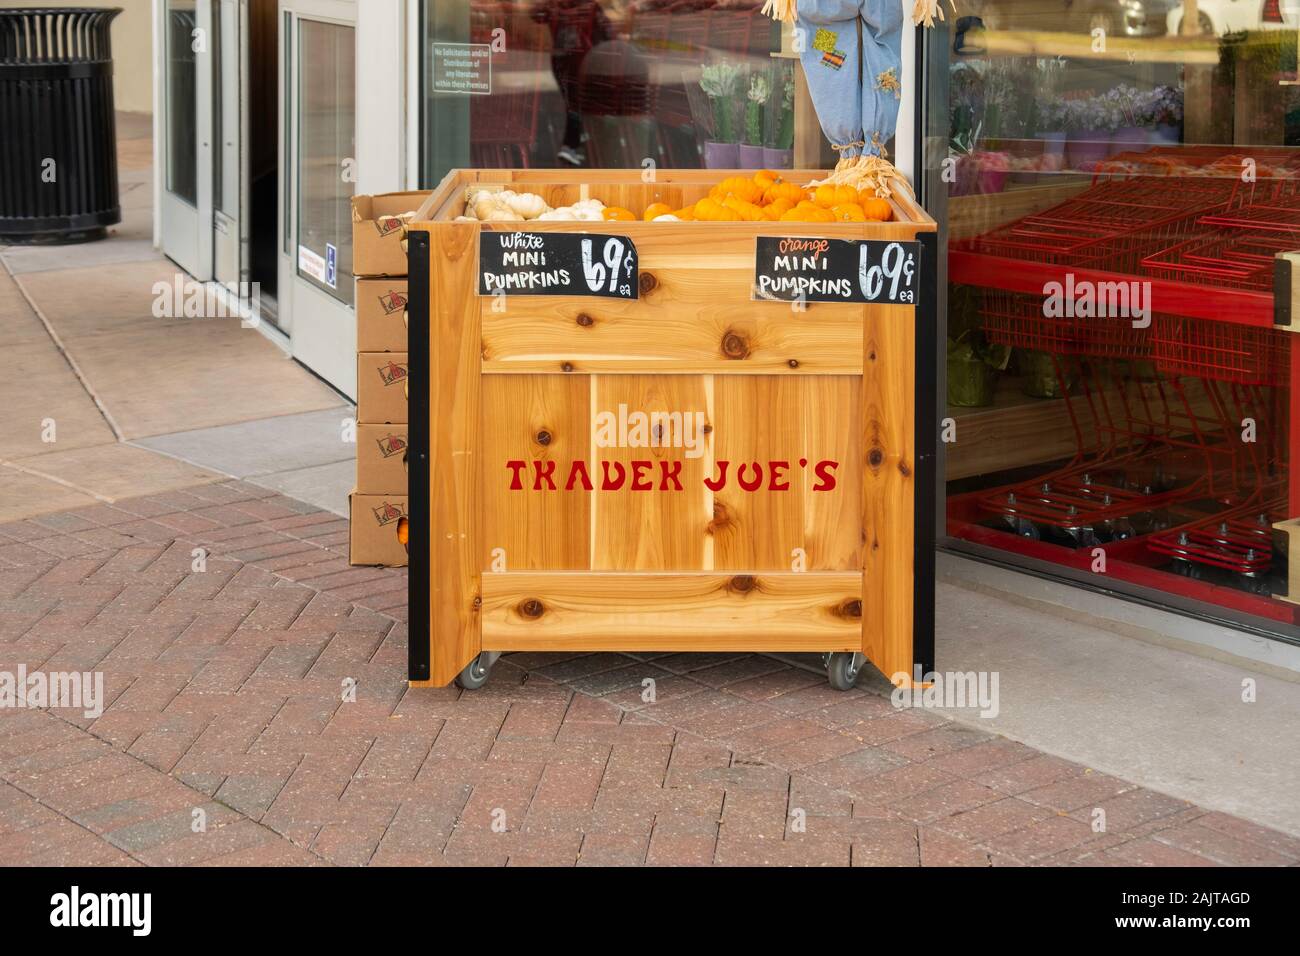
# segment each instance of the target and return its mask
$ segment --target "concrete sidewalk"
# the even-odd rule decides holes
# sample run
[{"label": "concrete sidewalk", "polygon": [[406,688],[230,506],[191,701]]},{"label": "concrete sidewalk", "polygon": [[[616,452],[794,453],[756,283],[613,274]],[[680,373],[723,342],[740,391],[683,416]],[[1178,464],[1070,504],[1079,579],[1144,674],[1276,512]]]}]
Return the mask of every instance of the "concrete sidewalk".
[{"label": "concrete sidewalk", "polygon": [[152,192],[149,118],[123,114],[118,119],[123,218],[108,241],[74,246],[8,247],[0,251],[0,347],[9,358],[9,374],[0,379],[0,404],[10,412],[0,423],[0,521],[193,486],[227,477],[251,477],[344,514],[354,447],[344,442],[340,422],[352,413],[341,397],[287,357],[266,338],[231,318],[157,318],[153,315],[154,283],[170,286],[189,277],[152,248]]}]

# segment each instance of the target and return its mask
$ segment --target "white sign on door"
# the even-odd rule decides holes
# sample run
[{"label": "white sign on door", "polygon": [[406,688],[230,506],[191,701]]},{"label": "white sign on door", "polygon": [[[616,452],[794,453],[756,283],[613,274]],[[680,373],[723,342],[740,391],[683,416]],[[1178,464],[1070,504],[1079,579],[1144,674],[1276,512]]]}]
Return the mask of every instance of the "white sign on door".
[{"label": "white sign on door", "polygon": [[298,252],[298,268],[302,274],[324,284],[327,283],[327,264],[325,258],[308,248],[300,245]]}]

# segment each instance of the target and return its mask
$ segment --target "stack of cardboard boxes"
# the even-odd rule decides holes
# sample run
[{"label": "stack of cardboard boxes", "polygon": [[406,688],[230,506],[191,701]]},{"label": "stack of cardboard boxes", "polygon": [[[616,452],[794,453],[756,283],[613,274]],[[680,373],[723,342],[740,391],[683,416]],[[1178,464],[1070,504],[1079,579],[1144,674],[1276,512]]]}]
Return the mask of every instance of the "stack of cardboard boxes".
[{"label": "stack of cardboard boxes", "polygon": [[351,523],[350,557],[353,565],[405,566],[407,562],[405,519],[407,515],[408,383],[407,322],[408,281],[404,214],[419,212],[430,193],[419,192],[354,197],[352,205],[354,272],[357,277],[356,294],[357,340],[357,482],[350,499]]}]

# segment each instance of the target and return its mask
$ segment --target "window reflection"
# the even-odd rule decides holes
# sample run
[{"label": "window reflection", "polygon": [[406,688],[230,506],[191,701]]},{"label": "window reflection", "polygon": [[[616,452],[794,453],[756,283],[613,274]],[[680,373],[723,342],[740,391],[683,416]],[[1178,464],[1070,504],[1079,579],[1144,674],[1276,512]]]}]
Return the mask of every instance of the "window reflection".
[{"label": "window reflection", "polygon": [[1290,476],[1292,333],[1274,328],[1273,292],[1277,253],[1300,248],[1300,87],[1295,86],[1300,3],[1227,0],[987,0],[963,5],[947,46],[948,115],[929,119],[949,140],[940,172],[949,214],[947,401],[957,439],[947,446],[949,535],[1024,558],[1107,576],[1107,583],[1161,590],[1281,624],[1296,625],[1283,536],[1275,542],[1274,525],[1300,513],[1300,498]]},{"label": "window reflection", "polygon": [[[794,77],[791,60],[772,56],[781,49],[780,26],[761,12],[762,0],[472,0],[460,18],[443,9],[429,19],[426,70],[442,108],[434,108],[432,129],[462,135],[469,143],[468,161],[476,167],[641,167],[649,160],[662,167],[693,168],[712,162],[722,167],[785,165],[792,164]],[[712,98],[700,85],[706,70],[732,77]],[[453,92],[452,73],[459,73],[466,87],[479,83],[491,92]],[[458,126],[457,109],[465,104],[448,100],[468,100],[465,120]],[[735,114],[735,122],[718,124],[715,117]],[[757,108],[749,106],[751,92],[763,97]]]}]

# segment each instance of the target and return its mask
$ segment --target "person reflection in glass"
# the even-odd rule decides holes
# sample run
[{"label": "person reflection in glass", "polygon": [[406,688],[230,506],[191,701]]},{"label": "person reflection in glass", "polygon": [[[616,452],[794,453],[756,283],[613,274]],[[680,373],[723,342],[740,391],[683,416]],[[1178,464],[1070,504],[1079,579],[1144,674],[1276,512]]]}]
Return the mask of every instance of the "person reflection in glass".
[{"label": "person reflection in glass", "polygon": [[535,0],[531,10],[532,20],[547,26],[552,36],[551,66],[565,104],[566,117],[563,141],[557,155],[560,160],[575,166],[584,165],[583,134],[579,103],[580,84],[583,62],[593,47],[614,37],[614,30],[597,0]]}]

